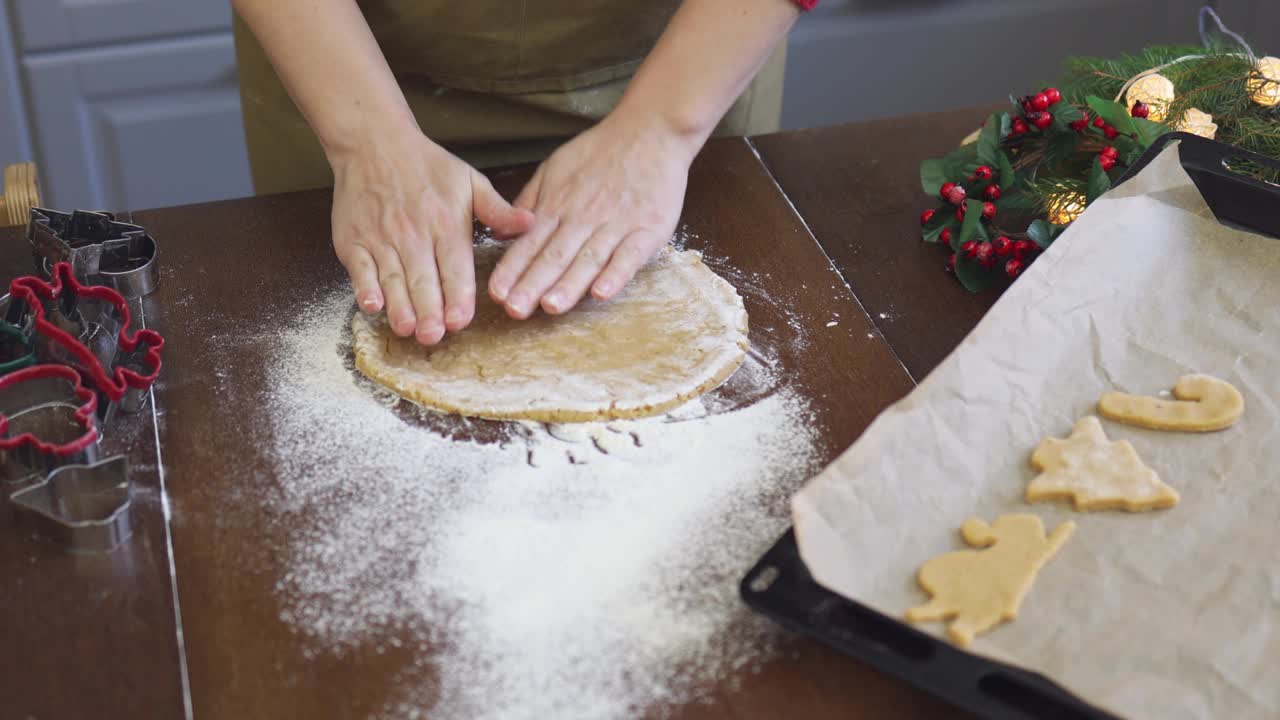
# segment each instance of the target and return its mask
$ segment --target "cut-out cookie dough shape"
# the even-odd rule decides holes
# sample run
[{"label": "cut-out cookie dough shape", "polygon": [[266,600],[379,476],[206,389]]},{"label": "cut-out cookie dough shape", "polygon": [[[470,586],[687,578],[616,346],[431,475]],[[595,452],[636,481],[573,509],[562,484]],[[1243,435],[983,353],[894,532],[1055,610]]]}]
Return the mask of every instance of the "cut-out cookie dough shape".
[{"label": "cut-out cookie dough shape", "polygon": [[907,610],[905,618],[914,623],[951,619],[947,635],[959,647],[967,647],[975,636],[1005,621],[1015,619],[1022,601],[1040,570],[1074,532],[1075,524],[1069,521],[1062,523],[1047,538],[1041,518],[1032,514],[1006,514],[998,517],[992,525],[976,518],[968,518],[961,527],[961,535],[968,544],[985,550],[964,550],[945,553],[926,562],[919,571],[917,579],[922,588],[933,596],[929,603]]},{"label": "cut-out cookie dough shape", "polygon": [[1175,400],[1170,400],[1112,392],[1104,394],[1097,405],[1099,414],[1114,421],[1156,430],[1195,432],[1209,432],[1228,428],[1238,420],[1244,409],[1244,399],[1240,392],[1229,383],[1207,375],[1194,374],[1181,377],[1174,387]]},{"label": "cut-out cookie dough shape", "polygon": [[1078,421],[1068,439],[1047,438],[1032,452],[1031,463],[1040,472],[1027,487],[1026,500],[1031,503],[1060,499],[1071,499],[1077,511],[1123,509],[1132,512],[1169,508],[1177,504],[1179,496],[1176,490],[1161,481],[1155,471],[1144,464],[1128,441],[1109,441],[1097,417],[1087,416]]}]

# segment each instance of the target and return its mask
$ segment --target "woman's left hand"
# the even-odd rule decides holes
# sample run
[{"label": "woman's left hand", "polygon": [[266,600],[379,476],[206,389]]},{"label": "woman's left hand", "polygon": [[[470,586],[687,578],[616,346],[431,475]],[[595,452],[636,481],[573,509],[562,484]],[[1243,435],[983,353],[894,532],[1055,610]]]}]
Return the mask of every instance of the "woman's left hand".
[{"label": "woman's left hand", "polygon": [[539,305],[548,313],[560,314],[574,307],[589,290],[596,299],[607,299],[619,292],[634,275],[672,236],[681,212],[690,164],[700,144],[663,126],[660,120],[630,117],[616,112],[558,149],[541,165],[514,204],[534,212],[534,226],[514,241],[491,275],[488,292],[513,318],[528,318]]}]

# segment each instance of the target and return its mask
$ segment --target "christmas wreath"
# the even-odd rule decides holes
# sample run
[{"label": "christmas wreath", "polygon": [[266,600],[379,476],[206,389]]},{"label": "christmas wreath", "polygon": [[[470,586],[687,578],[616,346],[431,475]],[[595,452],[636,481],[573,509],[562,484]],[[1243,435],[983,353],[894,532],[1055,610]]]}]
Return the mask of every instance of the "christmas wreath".
[{"label": "christmas wreath", "polygon": [[[983,126],[946,157],[924,161],[920,169],[922,189],[942,204],[921,214],[923,241],[944,246],[949,252],[947,268],[970,291],[977,292],[1005,279],[1015,278],[1095,199],[1105,192],[1160,135],[1175,129],[1215,139],[1264,155],[1280,158],[1280,58],[1255,56],[1243,39],[1223,27],[1212,9],[1201,9],[1201,34],[1206,46],[1157,46],[1115,59],[1080,57],[1068,59],[1058,85],[1021,97],[1011,96],[1012,110],[991,115]],[[1271,182],[1280,182],[1275,172],[1262,167],[1236,168]],[[1206,19],[1215,21],[1220,32],[1211,36],[1205,30]]]}]

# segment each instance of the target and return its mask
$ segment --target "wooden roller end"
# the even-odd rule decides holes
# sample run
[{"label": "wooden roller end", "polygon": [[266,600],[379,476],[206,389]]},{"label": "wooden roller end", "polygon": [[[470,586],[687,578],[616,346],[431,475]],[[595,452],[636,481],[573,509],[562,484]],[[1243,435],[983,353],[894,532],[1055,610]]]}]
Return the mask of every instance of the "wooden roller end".
[{"label": "wooden roller end", "polygon": [[3,173],[3,184],[0,188],[0,226],[18,226],[27,224],[30,208],[40,206],[37,171],[34,163],[20,163],[6,166]]}]

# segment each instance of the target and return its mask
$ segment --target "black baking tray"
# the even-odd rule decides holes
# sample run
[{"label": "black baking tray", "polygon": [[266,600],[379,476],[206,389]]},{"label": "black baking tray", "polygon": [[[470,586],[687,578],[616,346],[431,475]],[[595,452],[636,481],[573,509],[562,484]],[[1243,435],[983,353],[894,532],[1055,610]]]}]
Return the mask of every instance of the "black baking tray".
[{"label": "black baking tray", "polygon": [[[800,557],[793,530],[786,532],[740,582],[740,594],[748,606],[793,631],[814,637],[842,652],[950,702],[979,717],[1000,720],[1114,720],[1118,717],[1091,705],[1044,676],[969,653],[893,618],[822,588],[813,579]],[[1115,184],[1119,185],[1137,173],[1171,142],[1180,142],[1180,160],[1220,223],[1280,239],[1280,185],[1238,172],[1232,168],[1269,169],[1280,172],[1280,162],[1224,144],[1185,133],[1168,133],[1157,140]]]}]

